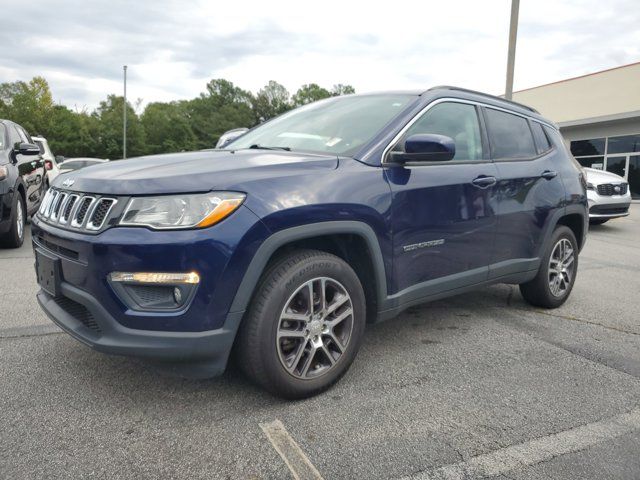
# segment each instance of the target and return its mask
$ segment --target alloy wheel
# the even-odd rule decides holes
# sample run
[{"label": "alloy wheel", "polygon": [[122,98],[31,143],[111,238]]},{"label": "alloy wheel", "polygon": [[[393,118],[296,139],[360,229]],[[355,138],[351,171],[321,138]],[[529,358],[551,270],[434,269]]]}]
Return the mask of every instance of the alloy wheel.
[{"label": "alloy wheel", "polygon": [[556,297],[561,297],[566,294],[571,285],[573,279],[575,254],[574,249],[570,241],[565,238],[561,238],[555,245],[549,260],[548,277],[549,287],[552,294]]},{"label": "alloy wheel", "polygon": [[278,321],[276,340],[279,359],[288,373],[297,378],[304,379],[318,378],[331,370],[346,351],[350,340],[353,327],[353,306],[351,298],[343,285],[336,280],[326,277],[319,277],[308,281],[298,288],[287,301]]},{"label": "alloy wheel", "polygon": [[24,234],[24,218],[22,204],[22,202],[19,198],[16,205],[16,219],[17,225],[16,223],[18,238],[21,240]]}]

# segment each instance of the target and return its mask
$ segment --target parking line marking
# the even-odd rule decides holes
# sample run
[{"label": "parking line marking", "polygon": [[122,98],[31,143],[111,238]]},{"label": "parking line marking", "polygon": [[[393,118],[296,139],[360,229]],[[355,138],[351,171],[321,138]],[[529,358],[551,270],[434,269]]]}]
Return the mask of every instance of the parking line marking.
[{"label": "parking line marking", "polygon": [[269,423],[264,423],[258,424],[266,435],[273,447],[284,461],[296,480],[306,480],[310,479],[317,480],[322,480],[322,476],[310,461],[296,442],[289,434],[281,421],[277,420]]},{"label": "parking line marking", "polygon": [[507,447],[485,454],[479,455],[463,462],[430,469],[405,478],[413,480],[459,480],[471,478],[496,476],[520,468],[537,464],[561,455],[577,452],[640,429],[640,406],[626,413],[613,417]]},{"label": "parking line marking", "polygon": [[0,329],[0,339],[11,338],[31,337],[64,333],[61,329],[52,323],[20,327],[11,327]]}]

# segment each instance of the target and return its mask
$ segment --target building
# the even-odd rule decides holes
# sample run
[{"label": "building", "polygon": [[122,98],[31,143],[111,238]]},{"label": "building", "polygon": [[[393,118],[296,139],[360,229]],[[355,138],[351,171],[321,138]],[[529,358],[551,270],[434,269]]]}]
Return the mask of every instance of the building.
[{"label": "building", "polygon": [[640,199],[640,62],[635,63],[519,91],[513,94],[513,100],[535,107],[542,114],[557,123],[569,145],[574,156],[583,166],[608,170],[622,176],[627,180],[634,199]]}]

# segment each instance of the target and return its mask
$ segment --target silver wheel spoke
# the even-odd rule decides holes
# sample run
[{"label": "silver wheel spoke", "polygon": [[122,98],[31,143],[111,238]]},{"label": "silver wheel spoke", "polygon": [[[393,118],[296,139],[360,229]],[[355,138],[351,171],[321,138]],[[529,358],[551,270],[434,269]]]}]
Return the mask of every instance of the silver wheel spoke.
[{"label": "silver wheel spoke", "polygon": [[293,376],[299,378],[314,378],[323,375],[337,364],[339,359],[347,350],[353,327],[353,308],[350,296],[342,284],[329,277],[318,277],[305,282],[295,290],[285,305],[280,316],[276,332],[277,353],[284,368]]},{"label": "silver wheel spoke", "polygon": [[548,269],[549,289],[554,296],[559,297],[565,294],[570,288],[573,276],[575,265],[575,251],[570,241],[566,238],[562,238],[554,245],[549,261]]},{"label": "silver wheel spoke", "polygon": [[328,321],[327,320],[327,325],[331,328],[333,329],[352,314],[352,310],[353,309],[349,308],[333,319]]}]

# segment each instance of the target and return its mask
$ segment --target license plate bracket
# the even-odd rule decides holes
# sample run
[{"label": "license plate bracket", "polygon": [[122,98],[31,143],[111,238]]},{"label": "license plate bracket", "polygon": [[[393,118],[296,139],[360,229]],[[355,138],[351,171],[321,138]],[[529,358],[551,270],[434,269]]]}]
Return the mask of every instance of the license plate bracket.
[{"label": "license plate bracket", "polygon": [[55,297],[60,295],[61,272],[59,259],[48,254],[40,249],[36,249],[35,255],[36,261],[35,268],[36,266],[37,281],[41,288],[46,292]]}]

